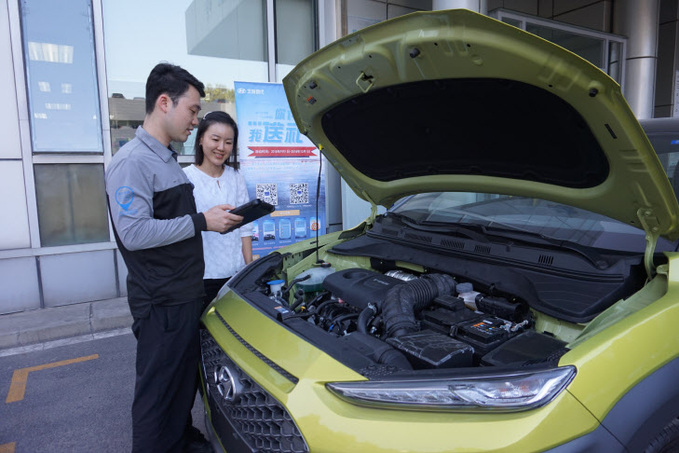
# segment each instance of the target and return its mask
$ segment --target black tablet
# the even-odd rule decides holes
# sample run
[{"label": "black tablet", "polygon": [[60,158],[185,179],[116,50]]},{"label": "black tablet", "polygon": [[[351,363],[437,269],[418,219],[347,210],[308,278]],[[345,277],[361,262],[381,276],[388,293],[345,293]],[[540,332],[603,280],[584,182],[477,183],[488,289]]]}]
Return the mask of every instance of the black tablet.
[{"label": "black tablet", "polygon": [[243,217],[243,221],[221,234],[225,234],[262,217],[273,212],[276,208],[272,205],[259,199],[254,199],[245,204],[237,207],[230,211],[232,213]]}]

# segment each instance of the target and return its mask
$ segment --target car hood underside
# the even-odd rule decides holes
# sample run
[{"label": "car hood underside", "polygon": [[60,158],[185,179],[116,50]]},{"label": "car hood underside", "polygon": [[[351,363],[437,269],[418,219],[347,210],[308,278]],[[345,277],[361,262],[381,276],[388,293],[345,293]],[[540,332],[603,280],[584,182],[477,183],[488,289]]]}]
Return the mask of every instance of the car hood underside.
[{"label": "car hood underside", "polygon": [[678,237],[676,221],[679,207],[667,177],[648,140],[621,93],[619,85],[599,69],[569,51],[509,25],[466,10],[415,13],[369,27],[338,40],[305,59],[283,79],[287,97],[299,129],[315,143],[359,197],[386,207],[407,194],[443,191],[471,191],[537,197],[587,209],[672,239]]}]

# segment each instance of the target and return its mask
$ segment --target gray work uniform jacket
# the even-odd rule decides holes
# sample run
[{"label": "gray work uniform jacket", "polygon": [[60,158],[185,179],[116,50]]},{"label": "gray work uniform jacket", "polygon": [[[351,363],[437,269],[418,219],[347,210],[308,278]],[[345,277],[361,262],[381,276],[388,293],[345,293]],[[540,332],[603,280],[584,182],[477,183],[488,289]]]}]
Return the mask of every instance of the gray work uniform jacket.
[{"label": "gray work uniform jacket", "polygon": [[129,306],[134,317],[145,317],[152,304],[176,305],[201,299],[204,295],[203,280],[204,267],[201,232],[207,229],[205,215],[196,212],[192,185],[176,160],[176,153],[164,146],[139,126],[135,138],[126,144],[114,155],[106,173],[106,190],[109,210],[113,224],[116,241],[128,269],[127,285]]}]

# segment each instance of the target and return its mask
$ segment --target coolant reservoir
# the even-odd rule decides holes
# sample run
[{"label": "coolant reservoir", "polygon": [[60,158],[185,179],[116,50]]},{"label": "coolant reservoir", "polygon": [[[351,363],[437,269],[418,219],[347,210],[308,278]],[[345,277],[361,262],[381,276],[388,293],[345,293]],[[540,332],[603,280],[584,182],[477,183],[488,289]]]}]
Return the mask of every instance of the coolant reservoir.
[{"label": "coolant reservoir", "polygon": [[467,308],[477,311],[476,296],[480,294],[479,292],[473,290],[473,286],[472,283],[466,282],[464,283],[460,283],[456,285],[455,289],[458,293],[458,297],[464,299],[464,302]]},{"label": "coolant reservoir", "polygon": [[321,291],[323,289],[322,284],[324,279],[329,275],[335,272],[335,269],[328,263],[324,263],[313,267],[304,272],[300,273],[296,278],[297,279],[303,278],[308,275],[311,277],[297,283],[297,287],[301,289],[306,293]]}]

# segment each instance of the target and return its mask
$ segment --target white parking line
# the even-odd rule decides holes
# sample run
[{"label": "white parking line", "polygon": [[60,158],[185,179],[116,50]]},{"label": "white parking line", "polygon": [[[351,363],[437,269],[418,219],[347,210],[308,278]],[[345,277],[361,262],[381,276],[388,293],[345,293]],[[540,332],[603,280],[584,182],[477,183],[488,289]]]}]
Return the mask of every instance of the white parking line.
[{"label": "white parking line", "polygon": [[128,334],[133,334],[130,327],[100,332],[72,337],[40,343],[17,347],[0,351],[0,357],[3,357],[50,349],[56,347],[70,345],[100,339],[118,336]]}]

